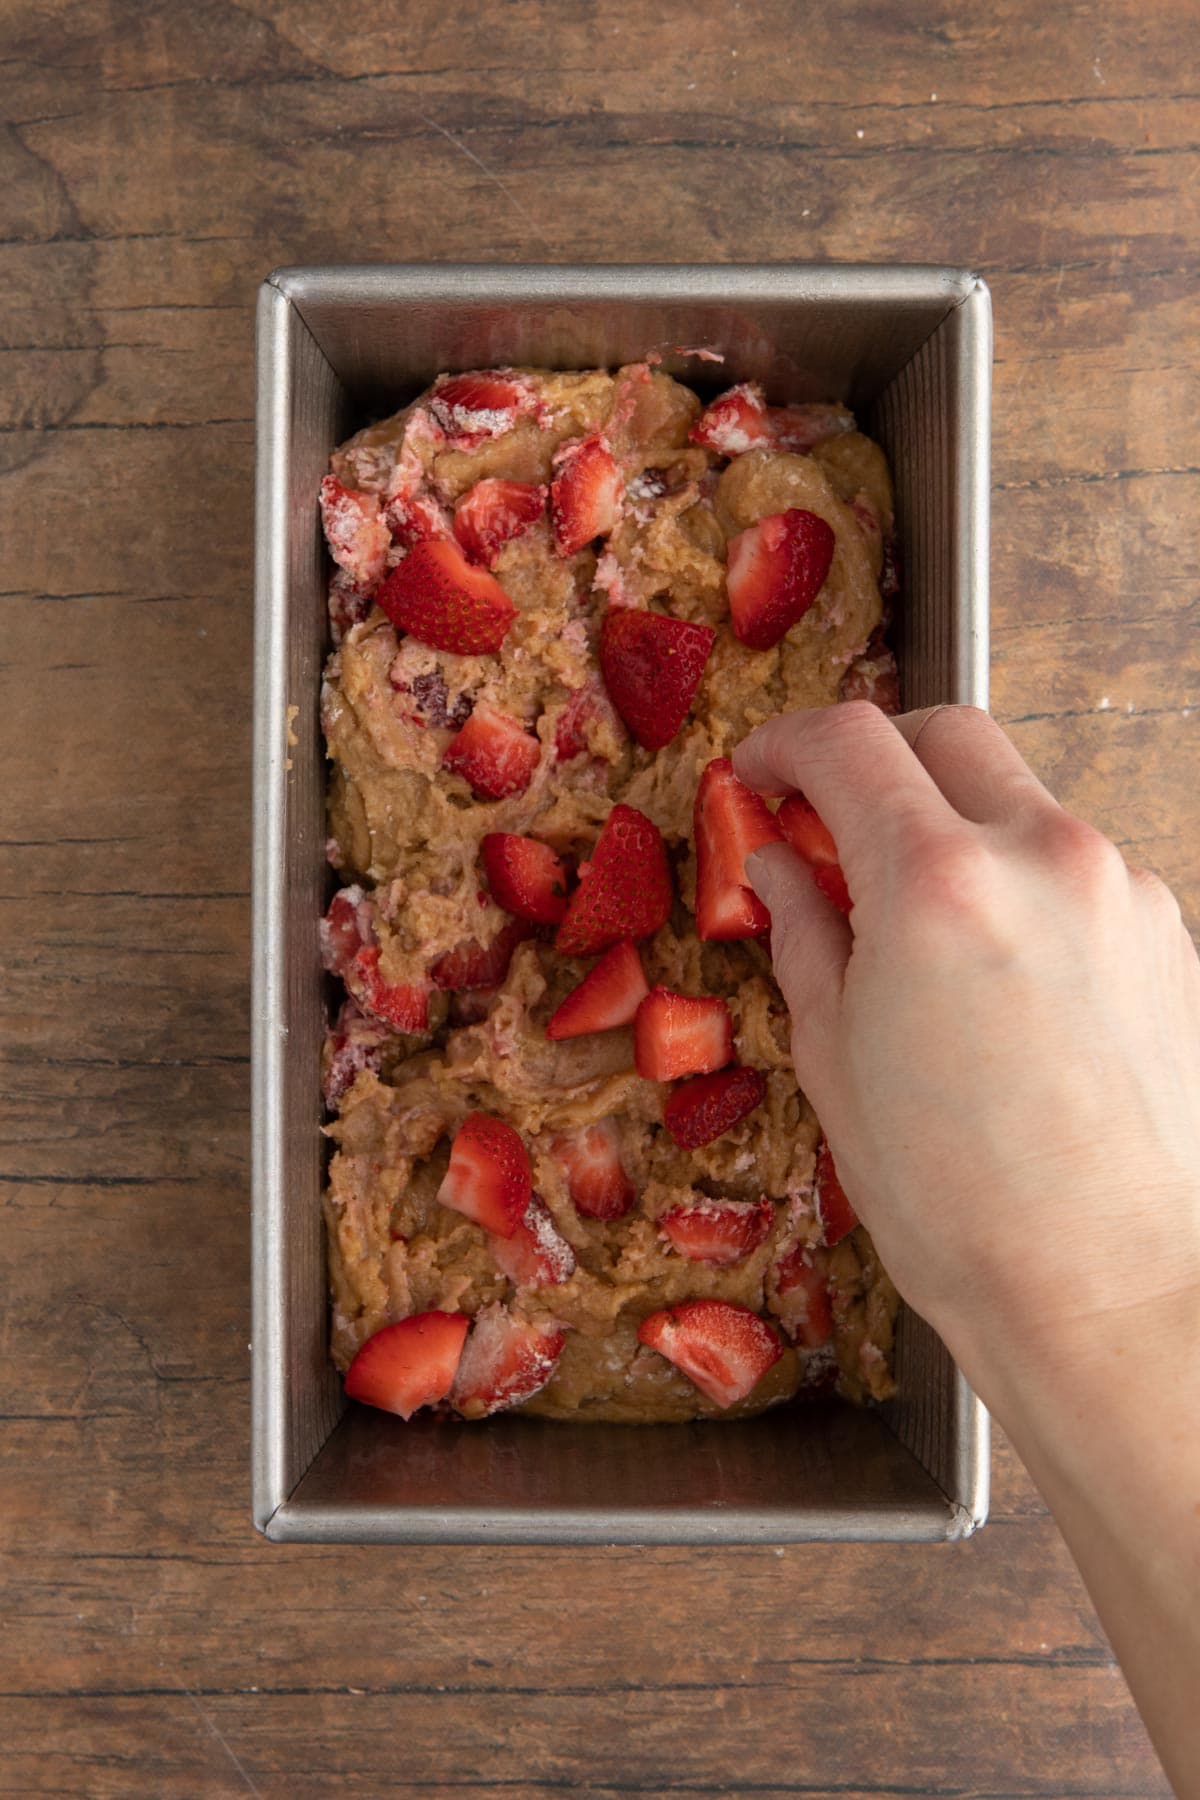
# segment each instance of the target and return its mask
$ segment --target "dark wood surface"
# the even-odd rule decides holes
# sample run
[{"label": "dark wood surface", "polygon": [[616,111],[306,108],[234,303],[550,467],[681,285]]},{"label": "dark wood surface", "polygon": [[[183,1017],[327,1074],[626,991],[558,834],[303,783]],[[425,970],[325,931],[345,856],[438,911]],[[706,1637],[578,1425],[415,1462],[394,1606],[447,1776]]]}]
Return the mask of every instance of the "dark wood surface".
[{"label": "dark wood surface", "polygon": [[248,1521],[247,987],[253,299],[260,277],[277,262],[364,260],[936,259],[980,268],[995,294],[994,707],[1059,795],[1173,883],[1196,922],[1200,784],[1196,781],[1199,173],[1193,0],[801,5],[665,0],[659,24],[634,0],[335,6],[324,0],[7,0],[0,21],[3,151],[0,729],[3,733],[0,1456],[5,1631],[0,1636],[0,1793],[103,1796],[631,1796],[1149,1796],[1167,1791],[1060,1537],[1008,1449],[998,1446],[993,1522],[963,1547],[673,1551],[270,1548]]}]

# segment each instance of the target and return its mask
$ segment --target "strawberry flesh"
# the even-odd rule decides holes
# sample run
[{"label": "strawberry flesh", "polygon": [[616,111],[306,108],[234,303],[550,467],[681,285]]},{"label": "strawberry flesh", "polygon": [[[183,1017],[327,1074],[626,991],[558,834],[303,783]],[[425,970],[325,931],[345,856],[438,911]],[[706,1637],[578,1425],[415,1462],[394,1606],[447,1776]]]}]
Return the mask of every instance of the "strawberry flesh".
[{"label": "strawberry flesh", "polygon": [[828,1142],[822,1137],[817,1153],[814,1183],[814,1203],[822,1231],[823,1242],[828,1247],[836,1246],[859,1223],[857,1215],[842,1187]]},{"label": "strawberry flesh", "polygon": [[624,938],[636,940],[650,936],[664,924],[671,911],[673,888],[664,843],[656,826],[637,809],[618,803],[609,813],[588,863],[580,865],[580,882],[557,933],[556,946],[563,955],[593,954]]},{"label": "strawberry flesh", "polygon": [[574,1133],[553,1138],[550,1145],[550,1154],[566,1172],[571,1201],[580,1215],[599,1220],[611,1220],[622,1216],[630,1210],[636,1197],[635,1190],[621,1162],[619,1137],[614,1120],[604,1119]]},{"label": "strawberry flesh", "polygon": [[473,1112],[464,1119],[453,1140],[447,1172],[437,1193],[437,1200],[504,1238],[512,1235],[527,1209],[532,1192],[532,1179],[529,1160],[523,1140],[511,1125],[483,1112]]},{"label": "strawberry flesh", "polygon": [[508,833],[488,833],[481,842],[481,858],[493,898],[500,907],[522,919],[545,924],[559,924],[566,913],[568,877],[566,866],[550,846],[534,838]]},{"label": "strawberry flesh", "polygon": [[449,376],[438,381],[429,402],[429,411],[444,435],[460,448],[469,447],[511,430],[518,418],[537,411],[537,394],[529,382],[500,371],[484,370]]},{"label": "strawberry flesh", "polygon": [[348,991],[363,1012],[391,1027],[394,1031],[411,1034],[426,1031],[428,1024],[428,991],[422,986],[388,982],[380,971],[380,949],[375,930],[375,904],[359,886],[349,886],[335,893],[319,929],[324,968],[342,979]]},{"label": "strawberry flesh", "polygon": [[663,1118],[666,1129],[680,1149],[695,1149],[710,1143],[743,1120],[761,1104],[766,1095],[766,1079],[758,1069],[738,1065],[685,1081],[672,1091],[664,1107]]},{"label": "strawberry flesh", "polygon": [[517,614],[510,597],[488,571],[469,564],[458,544],[448,539],[418,542],[385,579],[375,598],[393,624],[433,648],[455,654],[481,654],[498,652]]},{"label": "strawberry flesh", "polygon": [[483,1308],[476,1317],[450,1392],[450,1403],[464,1418],[477,1419],[523,1403],[543,1388],[552,1375],[565,1340],[565,1333],[556,1326],[538,1324],[516,1317],[498,1302]]},{"label": "strawberry flesh", "polygon": [[672,1207],[658,1218],[659,1229],[678,1253],[689,1259],[724,1265],[739,1261],[763,1244],[770,1232],[775,1211],[768,1198],[754,1202],[739,1202],[726,1199],[707,1198]]},{"label": "strawberry flesh", "polygon": [[340,1009],[336,1020],[327,1034],[322,1061],[322,1088],[325,1104],[333,1112],[360,1072],[369,1070],[377,1073],[381,1065],[383,1051],[392,1036],[385,1024],[364,1014],[352,998],[348,997]]},{"label": "strawberry flesh", "polygon": [[659,750],[674,739],[683,723],[699,685],[716,633],[710,626],[640,610],[623,608],[607,612],[601,630],[598,654],[605,685],[616,709],[639,744],[650,750]]},{"label": "strawberry flesh", "polygon": [[455,537],[472,562],[490,567],[505,544],[524,532],[545,513],[546,487],[496,478],[487,478],[477,483],[459,500],[454,513],[453,529]]},{"label": "strawberry flesh", "polygon": [[730,758],[718,758],[706,765],[698,787],[694,813],[694,834],[697,864],[696,905],[697,935],[703,940],[730,940],[757,936],[770,926],[770,914],[747,884],[744,868],[745,856],[766,844],[783,840],[782,830],[762,798],[737,779]]},{"label": "strawberry flesh", "polygon": [[783,1346],[773,1329],[749,1308],[727,1301],[704,1299],[686,1301],[645,1318],[638,1330],[638,1339],[676,1366],[718,1407],[725,1409],[748,1396],[762,1377],[783,1355]]},{"label": "strawberry flesh", "polygon": [[450,535],[450,525],[439,500],[414,482],[409,482],[390,497],[386,503],[384,513],[393,540],[409,550],[419,543],[447,539]]},{"label": "strawberry flesh", "polygon": [[834,1328],[830,1293],[825,1274],[816,1267],[812,1252],[801,1245],[795,1245],[775,1269],[775,1284],[778,1297],[776,1304],[781,1322],[791,1339],[811,1349],[819,1349],[831,1340]]},{"label": "strawberry flesh", "polygon": [[550,490],[550,508],[556,552],[561,558],[573,555],[597,538],[610,532],[616,524],[623,490],[621,473],[612,452],[600,436],[595,435],[563,445],[554,458],[555,473]]},{"label": "strawberry flesh", "polygon": [[454,1384],[470,1322],[465,1314],[434,1310],[412,1315],[373,1334],[360,1348],[344,1377],[347,1397],[408,1419],[417,1409],[443,1400]]},{"label": "strawberry flesh", "polygon": [[632,942],[621,941],[610,948],[576,987],[567,994],[546,1024],[546,1036],[553,1040],[560,1040],[616,1028],[631,1023],[649,990],[638,951]]},{"label": "strawberry flesh", "polygon": [[533,934],[533,925],[526,920],[514,919],[504,926],[485,947],[473,939],[464,940],[437,958],[430,966],[430,976],[435,986],[441,990],[459,993],[497,987],[505,979],[516,947]]},{"label": "strawberry flesh", "polygon": [[815,884],[838,909],[848,914],[853,904],[838,858],[837,848],[833,838],[815,810],[802,794],[793,794],[783,800],[775,816],[778,824],[792,848],[811,868]]},{"label": "strawberry flesh", "polygon": [[359,586],[372,587],[384,573],[391,535],[381,514],[379,496],[349,489],[330,473],[322,479],[319,494],[323,526],[332,557]]},{"label": "strawberry flesh", "polygon": [[498,1268],[517,1286],[559,1285],[569,1279],[576,1266],[575,1252],[558,1231],[549,1211],[536,1193],[531,1198],[525,1213],[510,1237],[492,1235],[491,1251]]},{"label": "strawberry flesh", "polygon": [[689,433],[691,441],[711,449],[721,456],[733,457],[753,448],[770,444],[772,435],[762,389],[755,383],[742,383],[732,388],[712,402],[702,413]]},{"label": "strawberry flesh", "polygon": [[540,744],[515,718],[479,704],[443,754],[443,766],[467,780],[477,798],[498,799],[524,792],[528,787],[539,762]]},{"label": "strawberry flesh", "polygon": [[868,651],[849,666],[841,684],[840,700],[867,700],[888,715],[893,716],[902,710],[898,670],[894,653],[881,642],[875,642],[868,646]]},{"label": "strawberry flesh", "polygon": [[599,682],[589,682],[574,692],[557,720],[555,732],[555,761],[563,762],[590,752],[588,726],[606,723],[619,730],[612,707]]},{"label": "strawberry flesh", "polygon": [[733,1057],[732,1019],[725,999],[684,996],[657,985],[639,1006],[635,1022],[634,1046],[636,1071],[646,1079],[669,1082],[685,1076],[709,1073],[723,1068]]},{"label": "strawberry flesh", "polygon": [[808,510],[794,508],[767,516],[731,539],[728,546],[727,586],[732,630],[742,643],[756,650],[769,650],[803,617],[817,596],[830,570],[835,546],[835,534],[826,521]]}]

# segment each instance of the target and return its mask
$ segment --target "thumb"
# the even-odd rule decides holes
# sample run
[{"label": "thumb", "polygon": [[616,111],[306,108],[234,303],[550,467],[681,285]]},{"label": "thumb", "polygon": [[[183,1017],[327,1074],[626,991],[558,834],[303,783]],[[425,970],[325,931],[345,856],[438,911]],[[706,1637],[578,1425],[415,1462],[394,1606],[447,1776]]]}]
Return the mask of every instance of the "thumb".
[{"label": "thumb", "polygon": [[853,935],[844,917],[815,886],[810,867],[787,845],[770,843],[747,856],[744,867],[747,881],[771,914],[771,953],[775,974],[791,1014],[796,1071],[802,1086],[807,1086],[805,1069],[799,1065],[811,1059],[818,1068],[836,1021]]}]

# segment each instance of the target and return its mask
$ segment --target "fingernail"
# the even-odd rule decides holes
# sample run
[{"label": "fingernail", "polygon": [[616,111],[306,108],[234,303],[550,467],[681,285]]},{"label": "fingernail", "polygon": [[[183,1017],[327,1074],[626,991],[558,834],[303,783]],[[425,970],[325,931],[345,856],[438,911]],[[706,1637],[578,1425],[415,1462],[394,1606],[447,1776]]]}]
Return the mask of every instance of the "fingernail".
[{"label": "fingernail", "polygon": [[757,896],[769,910],[772,885],[772,874],[770,860],[757,850],[748,854],[744,862],[744,872],[746,879]]}]

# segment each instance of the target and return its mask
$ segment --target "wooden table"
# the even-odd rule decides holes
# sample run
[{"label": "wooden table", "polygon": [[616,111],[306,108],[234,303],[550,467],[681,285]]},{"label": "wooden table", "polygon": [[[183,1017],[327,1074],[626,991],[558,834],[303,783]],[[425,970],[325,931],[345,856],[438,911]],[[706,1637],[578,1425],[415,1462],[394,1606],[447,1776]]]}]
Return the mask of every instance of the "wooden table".
[{"label": "wooden table", "polygon": [[1167,1791],[1061,1539],[1009,1450],[998,1446],[993,1522],[963,1547],[692,1551],[271,1548],[252,1534],[247,1507],[247,997],[253,300],[261,275],[278,262],[369,260],[926,259],[974,265],[993,283],[997,321],[994,528],[994,709],[1058,793],[1174,884],[1196,921],[1196,531],[1200,445],[1196,286],[1200,215],[1193,0],[805,8],[778,0],[664,0],[662,45],[635,0],[335,6],[320,0],[9,0],[4,10],[3,453],[4,1020],[0,1498],[6,1559],[0,1666],[0,1793],[105,1796],[591,1796],[1145,1796]]}]

